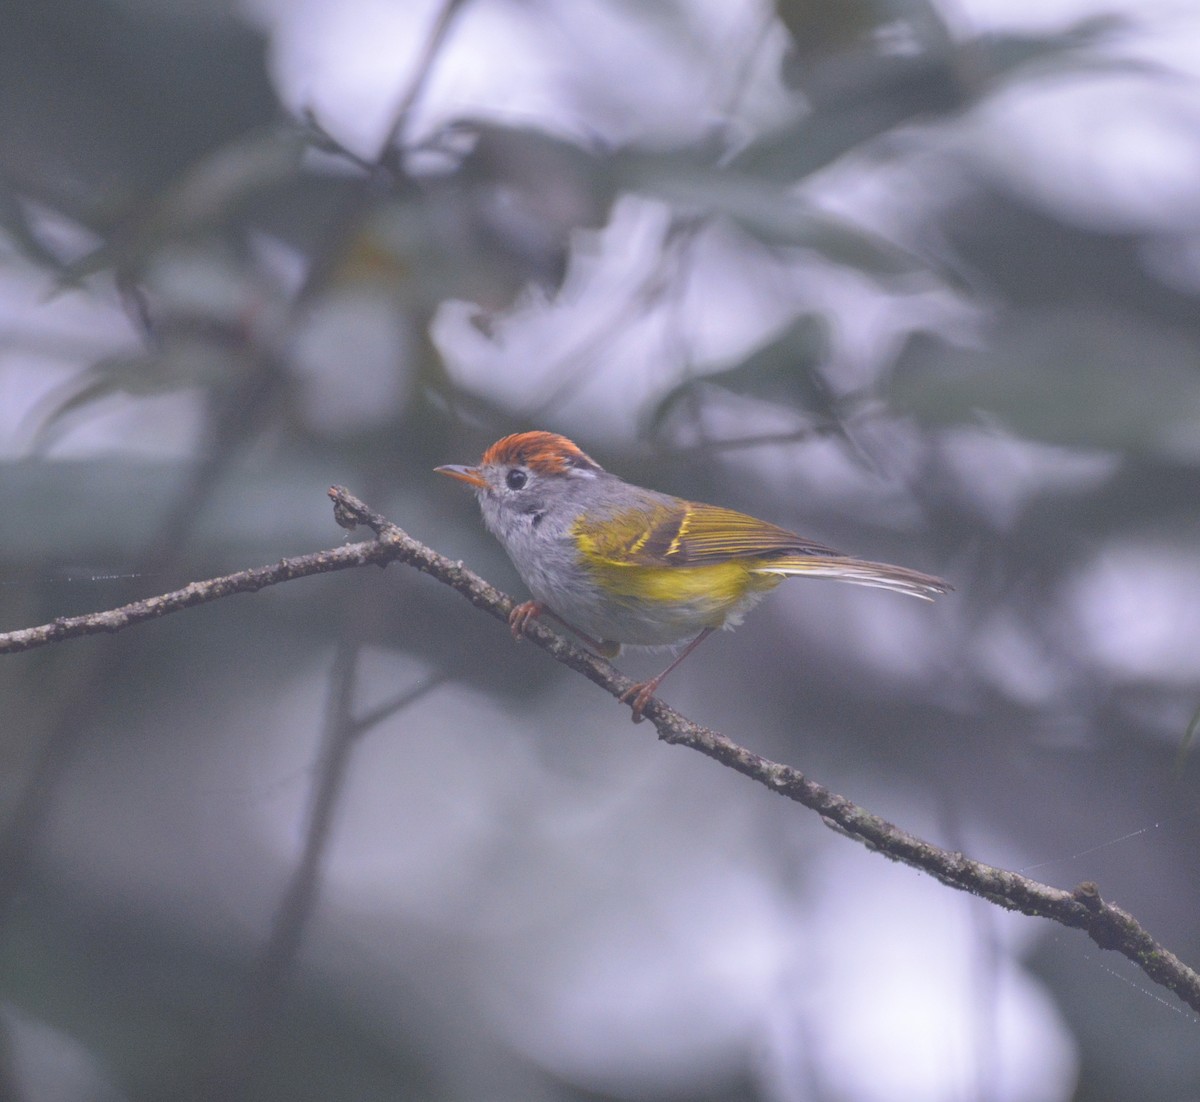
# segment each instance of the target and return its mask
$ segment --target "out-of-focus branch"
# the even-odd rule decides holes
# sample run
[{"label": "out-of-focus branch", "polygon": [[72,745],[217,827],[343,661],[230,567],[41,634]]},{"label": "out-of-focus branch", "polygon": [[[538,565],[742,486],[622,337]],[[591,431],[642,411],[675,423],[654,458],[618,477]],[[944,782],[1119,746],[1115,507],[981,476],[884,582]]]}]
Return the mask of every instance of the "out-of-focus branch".
[{"label": "out-of-focus branch", "polygon": [[301,854],[276,911],[269,938],[253,968],[247,988],[246,1004],[235,1037],[218,1047],[214,1063],[202,1081],[201,1098],[219,1098],[227,1102],[252,1097],[253,1075],[279,1023],[286,995],[296,969],[302,943],[318,906],[327,855],[333,839],[336,819],[344,795],[355,745],[372,729],[444,684],[444,677],[424,678],[420,684],[365,714],[354,714],[354,694],[360,643],[351,633],[363,631],[362,610],[351,606],[343,611],[347,622],[331,670],[323,742]]},{"label": "out-of-focus branch", "polygon": [[[1138,965],[1149,978],[1173,992],[1200,1013],[1200,975],[1158,943],[1132,915],[1102,898],[1095,883],[1085,882],[1069,892],[944,849],[911,834],[810,779],[797,769],[762,757],[715,731],[693,722],[656,698],[644,710],[663,741],[690,747],[820,814],[827,825],[889,858],[925,872],[949,886],[974,894],[1001,907],[1083,930],[1099,947],[1117,951]],[[75,636],[115,630],[195,605],[305,576],[364,565],[402,561],[453,588],[483,611],[505,622],[514,605],[512,599],[460,564],[447,559],[413,538],[340,487],[329,490],[338,522],[347,528],[362,524],[373,530],[377,539],[282,561],[276,565],[191,584],[183,589],[104,612],[59,620],[43,626],[0,635],[0,653],[26,650]],[[584,650],[535,620],[526,627],[525,637],[618,698],[635,684],[604,660]]]}]

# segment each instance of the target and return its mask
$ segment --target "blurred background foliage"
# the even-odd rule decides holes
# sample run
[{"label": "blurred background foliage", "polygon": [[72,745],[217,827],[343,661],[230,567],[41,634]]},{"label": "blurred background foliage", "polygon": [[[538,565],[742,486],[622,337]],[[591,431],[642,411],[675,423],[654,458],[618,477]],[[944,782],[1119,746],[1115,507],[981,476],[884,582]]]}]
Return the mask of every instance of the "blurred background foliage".
[{"label": "blurred background foliage", "polygon": [[[787,585],[736,634],[703,647],[667,684],[670,703],[937,842],[1067,887],[1090,878],[1187,961],[1200,962],[1197,763],[1177,752],[1200,699],[1200,173],[1200,17],[1188,3],[819,0],[731,5],[697,0],[243,0],[8,0],[0,9],[1,628],[24,627],[338,542],[323,490],[341,482],[422,539],[519,594],[519,583],[463,493],[430,473],[515,429],[553,428],[634,481],[744,509],[854,552],[949,576],[958,590],[934,607],[815,583]],[[939,1100],[1176,1100],[1197,1096],[1200,1021],[1080,936],[1001,913],[873,858],[735,776],[647,739],[612,702],[423,577],[397,570],[313,579],[0,663],[0,1017],[6,1099]]]}]

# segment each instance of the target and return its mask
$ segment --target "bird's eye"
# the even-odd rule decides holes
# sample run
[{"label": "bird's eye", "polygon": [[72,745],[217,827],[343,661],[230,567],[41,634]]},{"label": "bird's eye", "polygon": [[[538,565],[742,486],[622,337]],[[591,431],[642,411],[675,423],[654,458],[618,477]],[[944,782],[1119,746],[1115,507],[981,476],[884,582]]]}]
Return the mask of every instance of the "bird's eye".
[{"label": "bird's eye", "polygon": [[528,480],[528,476],[526,472],[518,468],[514,468],[507,473],[505,480],[509,489],[514,491],[522,489],[526,484]]}]

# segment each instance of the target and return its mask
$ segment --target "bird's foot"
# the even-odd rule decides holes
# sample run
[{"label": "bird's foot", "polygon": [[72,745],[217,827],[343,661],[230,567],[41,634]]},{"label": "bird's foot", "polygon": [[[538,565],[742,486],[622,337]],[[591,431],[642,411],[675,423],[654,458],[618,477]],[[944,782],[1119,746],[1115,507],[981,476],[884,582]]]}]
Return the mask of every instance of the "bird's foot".
[{"label": "bird's foot", "polygon": [[508,621],[514,639],[521,640],[529,623],[543,615],[547,616],[570,631],[598,654],[607,659],[612,659],[620,653],[621,643],[606,641],[598,641],[581,631],[540,602],[531,600],[516,605],[509,614]]},{"label": "bird's foot", "polygon": [[649,681],[637,683],[619,697],[620,702],[630,704],[632,711],[632,721],[637,724],[644,720],[644,709],[653,697],[659,686],[661,678],[655,678]]},{"label": "bird's foot", "polygon": [[529,622],[539,617],[544,610],[544,606],[537,601],[529,600],[516,605],[511,611],[508,618],[509,626],[514,639],[520,641],[523,637]]}]

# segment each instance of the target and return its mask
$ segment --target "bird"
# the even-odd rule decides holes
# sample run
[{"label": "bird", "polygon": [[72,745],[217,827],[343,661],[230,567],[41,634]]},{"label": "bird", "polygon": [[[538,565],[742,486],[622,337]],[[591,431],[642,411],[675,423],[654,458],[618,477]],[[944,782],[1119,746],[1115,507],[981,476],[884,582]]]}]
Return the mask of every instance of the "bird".
[{"label": "bird", "polygon": [[738,626],[748,611],[788,576],[818,577],[889,590],[928,601],[954,589],[946,580],[908,568],[858,559],[733,509],[691,501],[629,483],[609,472],[564,435],[539,430],[509,434],[488,447],[477,465],[441,465],[435,470],[474,488],[486,527],[503,546],[533,598],[515,605],[508,619],[513,636],[520,640],[532,619],[549,614],[604,658],[615,658],[624,646],[685,646],[659,675],[635,685],[621,696],[638,723],[665,677],[716,630]]}]

